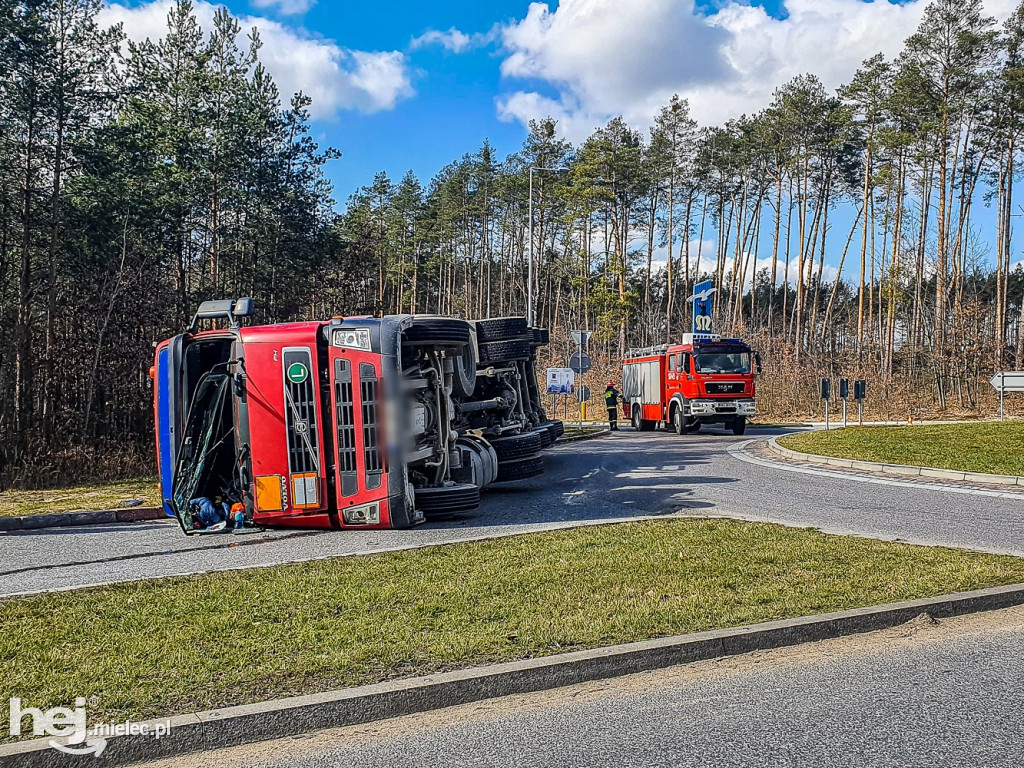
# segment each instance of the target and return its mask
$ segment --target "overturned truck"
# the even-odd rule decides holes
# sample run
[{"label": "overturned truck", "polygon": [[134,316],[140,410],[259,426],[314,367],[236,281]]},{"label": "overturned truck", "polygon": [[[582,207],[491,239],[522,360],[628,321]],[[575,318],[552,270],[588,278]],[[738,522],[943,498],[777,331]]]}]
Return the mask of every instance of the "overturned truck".
[{"label": "overturned truck", "polygon": [[[548,342],[546,330],[530,328],[524,318],[498,318],[472,322],[450,317],[409,315],[334,318],[330,320],[255,326],[241,325],[253,310],[251,299],[204,302],[187,331],[157,344],[152,370],[157,457],[163,505],[167,514],[177,518],[186,534],[208,530],[202,509],[230,509],[228,524],[330,528],[403,528],[436,516],[448,516],[477,509],[482,489],[492,484],[529,478],[543,473],[542,451],[561,435],[562,423],[546,418],[536,378],[536,350]],[[222,327],[199,330],[205,321]]]}]

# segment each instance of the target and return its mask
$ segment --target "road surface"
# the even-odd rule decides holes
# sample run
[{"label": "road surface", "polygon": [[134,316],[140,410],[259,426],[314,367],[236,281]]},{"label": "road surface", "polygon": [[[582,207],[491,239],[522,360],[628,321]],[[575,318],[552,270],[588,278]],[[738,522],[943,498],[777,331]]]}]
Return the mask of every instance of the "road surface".
[{"label": "road surface", "polygon": [[1024,607],[932,623],[927,617],[893,630],[722,659],[521,696],[508,697],[380,722],[175,759],[150,766],[193,768],[389,768],[485,766],[514,766],[518,768],[661,768],[693,766],[871,766],[958,766],[1015,767],[1024,764],[1024,664]]},{"label": "road surface", "polygon": [[[547,473],[539,478],[489,490],[477,515],[463,520],[430,524],[406,531],[282,531],[185,537],[172,521],[0,533],[0,595],[69,588],[120,581],[255,566],[541,530],[552,527],[675,514],[728,516],[818,527],[826,531],[1024,554],[1024,495],[1010,497],[965,495],[906,483],[878,484],[826,472],[789,471],[750,459],[736,449],[744,441],[719,429],[685,437],[666,432],[640,434],[627,430],[603,438],[557,446],[547,453]],[[751,430],[745,438],[765,438],[779,430]]]}]

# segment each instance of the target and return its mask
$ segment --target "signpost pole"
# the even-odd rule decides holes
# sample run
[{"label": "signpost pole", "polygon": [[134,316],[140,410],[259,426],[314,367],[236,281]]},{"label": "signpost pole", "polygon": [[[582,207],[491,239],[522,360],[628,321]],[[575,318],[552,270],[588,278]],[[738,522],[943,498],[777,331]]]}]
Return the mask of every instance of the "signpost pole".
[{"label": "signpost pole", "polygon": [[847,398],[843,397],[843,423],[844,429],[847,425]]},{"label": "signpost pole", "polygon": [[1000,374],[1000,380],[999,397],[1000,395],[999,410],[1000,422],[1004,421],[1004,402],[1005,380],[1005,372],[1001,371]]},{"label": "signpost pole", "polygon": [[825,399],[825,428],[827,432],[830,428],[829,403],[829,399]]},{"label": "signpost pole", "polygon": [[858,420],[859,426],[863,426],[863,399],[858,399]]},{"label": "signpost pole", "polygon": [[[580,398],[578,398],[578,404],[579,408],[578,413],[578,427],[581,433],[582,431],[582,425],[584,405],[584,401]],[[582,386],[582,368],[583,342],[584,339],[582,331],[579,336],[578,351],[581,363],[580,382],[580,386]]]}]

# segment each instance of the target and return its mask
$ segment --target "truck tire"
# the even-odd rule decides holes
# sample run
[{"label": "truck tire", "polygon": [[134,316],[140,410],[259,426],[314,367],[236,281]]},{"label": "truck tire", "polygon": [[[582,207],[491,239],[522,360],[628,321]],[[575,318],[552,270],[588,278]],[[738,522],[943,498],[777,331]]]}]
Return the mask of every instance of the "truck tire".
[{"label": "truck tire", "polygon": [[469,325],[466,321],[450,318],[431,318],[416,318],[410,326],[405,329],[403,336],[403,343],[427,346],[452,347],[461,347],[471,343],[471,330]]},{"label": "truck tire", "polygon": [[517,339],[511,340],[490,342],[480,344],[479,363],[505,363],[520,360],[528,360],[531,353],[529,342]]},{"label": "truck tire", "polygon": [[746,429],[746,417],[738,417],[733,420],[731,427],[733,434],[738,436],[744,434]]},{"label": "truck tire", "polygon": [[564,434],[564,424],[559,420],[552,420],[543,425],[542,426],[548,430],[551,435],[553,443]]},{"label": "truck tire", "polygon": [[682,406],[678,406],[673,409],[672,421],[672,425],[677,435],[682,435],[686,433],[686,418],[683,412]]},{"label": "truck tire", "polygon": [[423,487],[414,489],[415,507],[426,515],[449,514],[474,510],[480,505],[480,489],[476,485],[464,483],[438,487]]},{"label": "truck tire", "polygon": [[531,342],[533,346],[543,346],[549,344],[550,336],[549,329],[543,328],[530,328],[531,338]]},{"label": "truck tire", "polygon": [[531,338],[525,317],[504,317],[476,321],[478,339],[482,342],[490,342],[521,338]]},{"label": "truck tire", "polygon": [[467,344],[460,351],[458,355],[453,356],[453,363],[452,392],[454,396],[461,398],[468,398],[472,397],[476,384],[477,359],[473,344]]},{"label": "truck tire", "polygon": [[539,432],[529,432],[520,434],[491,439],[490,442],[500,462],[532,456],[542,450],[542,440]]},{"label": "truck tire", "polygon": [[635,404],[631,408],[631,421],[633,428],[637,431],[645,432],[654,430],[656,422],[640,418],[640,406]]},{"label": "truck tire", "polygon": [[531,478],[543,474],[544,468],[544,461],[542,456],[533,456],[505,462],[499,462],[497,482],[508,482]]},{"label": "truck tire", "polygon": [[532,433],[538,435],[541,442],[541,450],[548,448],[554,442],[554,438],[549,430],[546,427],[542,426],[532,431]]}]

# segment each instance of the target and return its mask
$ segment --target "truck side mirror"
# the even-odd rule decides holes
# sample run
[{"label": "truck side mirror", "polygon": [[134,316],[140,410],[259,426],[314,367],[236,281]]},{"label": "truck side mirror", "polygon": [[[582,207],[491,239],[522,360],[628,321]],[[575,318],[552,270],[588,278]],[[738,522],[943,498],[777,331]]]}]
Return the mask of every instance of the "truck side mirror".
[{"label": "truck side mirror", "polygon": [[761,375],[763,371],[762,360],[760,353],[755,352],[754,356],[756,369],[756,375]]}]

